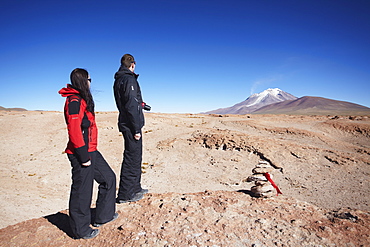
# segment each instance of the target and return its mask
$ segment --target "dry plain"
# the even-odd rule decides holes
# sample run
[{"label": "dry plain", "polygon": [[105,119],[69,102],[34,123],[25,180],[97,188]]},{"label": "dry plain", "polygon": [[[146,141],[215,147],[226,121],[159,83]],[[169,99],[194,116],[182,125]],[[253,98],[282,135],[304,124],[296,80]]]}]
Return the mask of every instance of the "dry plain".
[{"label": "dry plain", "polygon": [[[345,242],[357,246],[369,244],[370,158],[370,118],[366,116],[351,117],[347,116],[256,115],[218,115],[146,113],[146,124],[143,130],[144,145],[142,185],[151,192],[140,202],[116,206],[121,216],[113,226],[107,243],[107,235],[98,236],[95,244],[109,246],[117,241],[123,241],[133,246],[177,246],[184,241],[186,246],[284,246],[307,239],[307,246]],[[16,246],[31,240],[38,245],[43,238],[34,233],[48,230],[50,246],[61,245],[55,240],[74,241],[64,246],[80,245],[82,240],[69,240],[68,230],[54,222],[49,217],[67,214],[71,172],[69,163],[63,151],[67,141],[67,133],[62,112],[14,111],[0,111],[0,128],[1,138],[0,149],[1,189],[0,198],[1,203],[0,240],[1,246]],[[122,157],[123,139],[116,126],[117,112],[97,112],[96,116],[99,132],[99,149],[118,176]],[[248,194],[252,184],[245,181],[259,160],[266,160],[274,167],[273,178],[284,194],[270,199],[253,198]],[[258,225],[248,230],[244,238],[240,235],[243,217]],[[284,219],[286,236],[272,227],[273,220]],[[294,234],[297,225],[308,231],[323,233],[310,235]],[[206,208],[214,209],[221,216],[210,213],[205,220],[202,216],[207,215]],[[208,225],[208,228],[192,232],[195,226]],[[340,220],[351,225],[339,230]],[[229,234],[217,232],[213,227],[218,227]],[[41,228],[30,230],[33,226],[42,224]],[[180,218],[184,214],[192,212],[191,216]],[[157,230],[151,219],[160,225]],[[307,223],[309,217],[317,219]],[[304,215],[312,210],[312,216]],[[170,228],[173,232],[163,233]],[[337,214],[335,219],[328,216]],[[173,219],[167,221],[165,215]],[[153,236],[149,236],[151,229]]]}]

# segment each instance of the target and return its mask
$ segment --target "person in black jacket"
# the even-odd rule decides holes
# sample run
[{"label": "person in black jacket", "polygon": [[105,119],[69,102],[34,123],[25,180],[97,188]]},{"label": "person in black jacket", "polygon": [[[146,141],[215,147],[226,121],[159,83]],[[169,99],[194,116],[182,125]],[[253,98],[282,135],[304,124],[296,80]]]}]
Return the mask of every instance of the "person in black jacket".
[{"label": "person in black jacket", "polygon": [[122,132],[124,139],[124,149],[123,160],[121,168],[119,187],[116,203],[123,203],[137,201],[143,198],[143,195],[149,191],[141,188],[141,182],[142,144],[142,132],[141,130],[144,125],[144,119],[143,108],[145,104],[143,101],[139,84],[137,80],[138,75],[134,73],[136,63],[133,56],[129,54],[125,54],[121,59],[121,66],[114,76],[115,80],[113,88],[116,104],[119,111],[118,124],[119,131]]}]

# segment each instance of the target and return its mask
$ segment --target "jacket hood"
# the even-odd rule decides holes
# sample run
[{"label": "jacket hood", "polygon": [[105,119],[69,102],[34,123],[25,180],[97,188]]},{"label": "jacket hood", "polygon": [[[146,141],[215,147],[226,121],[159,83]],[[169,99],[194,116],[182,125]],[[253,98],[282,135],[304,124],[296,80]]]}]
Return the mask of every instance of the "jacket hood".
[{"label": "jacket hood", "polygon": [[67,84],[67,87],[65,87],[61,89],[60,89],[58,93],[61,94],[62,97],[67,97],[71,95],[79,94],[79,91],[73,88],[71,84]]},{"label": "jacket hood", "polygon": [[135,76],[136,78],[140,75],[134,73],[127,68],[128,67],[122,66],[121,66],[117,72],[115,74],[114,79],[117,79],[122,77],[126,74],[129,74]]}]

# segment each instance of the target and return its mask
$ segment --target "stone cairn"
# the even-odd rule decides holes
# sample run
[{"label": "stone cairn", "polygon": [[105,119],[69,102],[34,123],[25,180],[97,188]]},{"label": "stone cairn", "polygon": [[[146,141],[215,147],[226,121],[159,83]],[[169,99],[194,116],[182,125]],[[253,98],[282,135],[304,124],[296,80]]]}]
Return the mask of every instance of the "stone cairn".
[{"label": "stone cairn", "polygon": [[252,175],[247,178],[247,182],[255,182],[255,186],[251,186],[251,192],[253,196],[258,197],[268,198],[273,196],[275,195],[282,194],[281,192],[274,182],[273,183],[271,172],[275,169],[266,161],[259,161],[255,168],[252,169]]}]

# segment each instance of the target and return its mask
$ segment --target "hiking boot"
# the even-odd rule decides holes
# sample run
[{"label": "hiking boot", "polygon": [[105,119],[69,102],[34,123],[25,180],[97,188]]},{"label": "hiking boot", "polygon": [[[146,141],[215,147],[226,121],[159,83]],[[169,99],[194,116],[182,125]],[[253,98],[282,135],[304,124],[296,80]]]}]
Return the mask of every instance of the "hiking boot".
[{"label": "hiking boot", "polygon": [[133,198],[126,200],[122,200],[117,198],[116,201],[117,204],[120,204],[130,202],[134,202],[139,200],[143,198],[143,194],[139,192],[140,193],[136,193]]},{"label": "hiking boot", "polygon": [[141,189],[140,193],[139,191],[138,193],[144,194],[143,195],[148,193],[150,191],[147,189]]},{"label": "hiking boot", "polygon": [[97,229],[92,229],[91,233],[81,238],[86,239],[91,239],[95,237],[99,234],[99,230]]},{"label": "hiking boot", "polygon": [[95,227],[99,227],[103,225],[113,221],[117,219],[118,217],[118,213],[116,212],[111,220],[104,223],[96,223],[98,222],[93,223],[94,228]]}]

